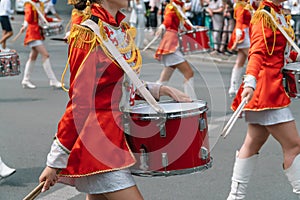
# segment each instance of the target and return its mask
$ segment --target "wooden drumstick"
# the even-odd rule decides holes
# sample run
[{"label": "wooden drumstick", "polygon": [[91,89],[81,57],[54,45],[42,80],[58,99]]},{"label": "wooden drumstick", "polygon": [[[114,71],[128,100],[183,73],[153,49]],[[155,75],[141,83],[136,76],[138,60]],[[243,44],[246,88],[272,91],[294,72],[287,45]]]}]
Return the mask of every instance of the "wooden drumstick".
[{"label": "wooden drumstick", "polygon": [[243,109],[246,104],[246,98],[244,98],[236,110],[233,114],[232,116],[227,123],[222,131],[221,136],[223,136],[225,139],[226,137],[229,133],[237,119],[243,110]]},{"label": "wooden drumstick", "polygon": [[43,187],[45,183],[45,181],[44,181],[40,183],[39,184],[39,185],[32,190],[23,200],[33,200],[40,194]]},{"label": "wooden drumstick", "polygon": [[155,36],[152,40],[143,50],[144,51],[150,47],[158,38],[160,36]]}]

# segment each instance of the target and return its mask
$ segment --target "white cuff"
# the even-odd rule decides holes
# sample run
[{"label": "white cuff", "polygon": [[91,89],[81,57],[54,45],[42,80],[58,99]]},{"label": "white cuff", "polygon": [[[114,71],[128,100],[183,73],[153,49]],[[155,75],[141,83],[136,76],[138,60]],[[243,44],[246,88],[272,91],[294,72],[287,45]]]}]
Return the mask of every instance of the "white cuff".
[{"label": "white cuff", "polygon": [[242,30],[237,28],[236,31],[236,36],[238,37],[242,36]]},{"label": "white cuff", "polygon": [[256,87],[256,78],[252,75],[245,75],[244,78],[244,82],[243,80],[244,84],[244,88],[246,87],[250,87],[254,89],[255,91]]},{"label": "white cuff", "polygon": [[159,100],[160,96],[159,93],[160,95],[160,88],[162,85],[163,84],[151,82],[147,82],[147,87],[150,92],[155,99],[158,100]]},{"label": "white cuff", "polygon": [[57,168],[62,169],[67,167],[68,160],[70,152],[70,151],[65,148],[59,141],[56,137],[51,146],[51,149],[47,156],[47,161],[46,165],[53,168]]},{"label": "white cuff", "polygon": [[159,27],[159,29],[161,29],[165,31],[166,28],[164,24],[161,24]]},{"label": "white cuff", "polygon": [[23,25],[26,29],[28,25],[28,23],[29,22],[25,21],[24,20]]}]

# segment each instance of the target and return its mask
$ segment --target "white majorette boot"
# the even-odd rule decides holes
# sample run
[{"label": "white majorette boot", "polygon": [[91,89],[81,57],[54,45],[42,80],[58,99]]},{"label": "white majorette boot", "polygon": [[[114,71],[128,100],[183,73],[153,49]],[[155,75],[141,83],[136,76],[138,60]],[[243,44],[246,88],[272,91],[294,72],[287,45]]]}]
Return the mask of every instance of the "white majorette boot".
[{"label": "white majorette boot", "polygon": [[47,58],[43,63],[43,67],[46,73],[46,74],[50,81],[50,86],[54,87],[55,88],[61,88],[62,86],[62,85],[57,79],[52,69],[51,64],[49,58]]},{"label": "white majorette boot", "polygon": [[30,77],[32,72],[35,65],[35,61],[33,61],[29,59],[26,63],[24,72],[24,76],[22,81],[21,83],[23,87],[24,88],[26,88],[33,89],[37,87],[32,83],[30,81]]},{"label": "white majorette boot", "polygon": [[16,170],[7,166],[2,160],[0,156],[0,178],[5,178],[13,174],[13,172],[14,174]]},{"label": "white majorette boot", "polygon": [[298,154],[295,158],[292,164],[288,169],[284,170],[285,173],[289,181],[292,186],[293,190],[294,193],[298,195],[299,200],[300,198],[300,154]]},{"label": "white majorette boot", "polygon": [[243,67],[234,67],[232,70],[230,85],[230,87],[228,93],[230,97],[234,97],[236,94],[238,90],[239,85],[239,81],[242,73],[243,71]]},{"label": "white majorette boot", "polygon": [[192,100],[197,100],[197,96],[194,89],[194,79],[193,77],[188,80],[184,82],[184,93],[188,95]]},{"label": "white majorette boot", "polygon": [[242,159],[238,158],[238,151],[236,154],[236,159],[233,170],[232,181],[231,186],[231,190],[228,197],[227,196],[227,200],[240,200],[244,199],[246,195],[246,191],[248,183],[256,165],[258,158],[258,154],[256,154],[248,158],[244,158]]}]

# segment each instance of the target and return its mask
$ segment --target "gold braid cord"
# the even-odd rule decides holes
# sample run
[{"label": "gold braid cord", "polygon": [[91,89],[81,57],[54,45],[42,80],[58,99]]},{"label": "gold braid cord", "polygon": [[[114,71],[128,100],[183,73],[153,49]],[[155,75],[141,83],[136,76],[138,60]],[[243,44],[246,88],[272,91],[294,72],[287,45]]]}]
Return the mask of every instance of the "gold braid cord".
[{"label": "gold braid cord", "polygon": [[[103,51],[111,61],[121,68],[109,51],[105,46],[102,41],[95,33],[88,28],[76,24],[72,26],[70,33],[69,41],[74,40],[70,49],[70,56],[74,48],[78,48],[83,49],[88,51],[84,59],[79,67],[78,74],[83,64],[92,51],[98,47],[96,46],[100,46]],[[125,23],[120,25],[125,29],[125,41],[117,47],[121,54],[125,55],[131,55],[129,59],[124,56],[126,61],[136,73],[139,73],[142,66],[142,57],[139,50],[135,45],[134,38],[136,33],[135,29],[127,28],[130,26]],[[104,28],[104,24],[100,19],[99,21],[100,33],[103,39],[107,40],[108,38]],[[61,80],[62,84],[64,81],[64,77],[68,68],[69,64],[70,57],[69,55]],[[68,91],[67,89],[63,87],[64,91]]]},{"label": "gold braid cord", "polygon": [[[253,24],[256,24],[262,21],[262,31],[264,39],[265,44],[269,55],[272,55],[275,47],[276,38],[276,34],[277,28],[276,23],[275,25],[269,15],[265,13],[260,11],[260,10],[264,9],[264,5],[261,5],[254,14],[254,15],[251,20],[252,25]],[[270,28],[272,31],[274,35],[273,39],[273,43],[271,51],[270,51],[268,47],[264,28]],[[283,28],[287,33],[294,41],[295,37],[294,31],[290,23],[291,16],[289,15],[287,16],[285,16],[286,21],[288,25],[288,27],[283,27]],[[276,13],[274,9],[272,7],[270,13],[271,14],[278,24],[279,24],[279,21],[276,15]],[[279,14],[283,14],[282,12]]]}]

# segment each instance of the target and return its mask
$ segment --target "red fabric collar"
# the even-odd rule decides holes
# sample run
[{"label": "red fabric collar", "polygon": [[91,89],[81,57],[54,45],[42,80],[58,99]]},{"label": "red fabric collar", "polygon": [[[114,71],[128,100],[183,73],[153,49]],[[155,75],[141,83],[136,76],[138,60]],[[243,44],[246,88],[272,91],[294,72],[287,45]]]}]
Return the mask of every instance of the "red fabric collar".
[{"label": "red fabric collar", "polygon": [[278,14],[278,11],[279,13],[282,8],[282,6],[280,5],[275,5],[272,1],[268,0],[266,0],[262,2],[264,6],[265,5],[268,6],[274,9],[276,13],[277,12]]},{"label": "red fabric collar", "polygon": [[119,26],[122,21],[125,17],[125,15],[119,11],[117,13],[115,18],[106,10],[100,5],[98,4],[92,4],[91,10],[92,14],[93,15],[98,17],[103,21],[113,26]]}]

